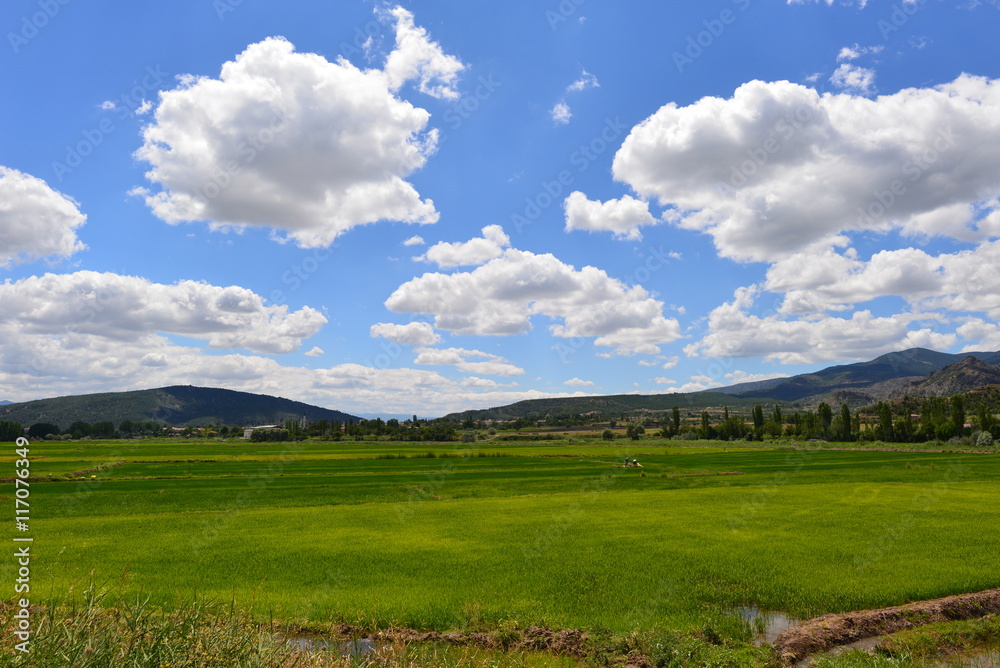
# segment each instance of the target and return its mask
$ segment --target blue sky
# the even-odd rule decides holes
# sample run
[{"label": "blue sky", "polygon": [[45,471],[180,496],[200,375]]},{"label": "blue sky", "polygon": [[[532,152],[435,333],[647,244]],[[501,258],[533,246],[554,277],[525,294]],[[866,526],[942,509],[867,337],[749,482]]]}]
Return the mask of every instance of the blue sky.
[{"label": "blue sky", "polygon": [[544,396],[687,391],[806,371],[917,346],[949,351],[1000,349],[1000,199],[1000,94],[996,2],[938,0],[654,3],[575,0],[524,3],[416,2],[263,3],[259,0],[98,4],[66,0],[11,1],[0,6],[0,316],[0,398],[18,401],[59,395],[189,384],[274,394],[367,416],[432,416]]}]

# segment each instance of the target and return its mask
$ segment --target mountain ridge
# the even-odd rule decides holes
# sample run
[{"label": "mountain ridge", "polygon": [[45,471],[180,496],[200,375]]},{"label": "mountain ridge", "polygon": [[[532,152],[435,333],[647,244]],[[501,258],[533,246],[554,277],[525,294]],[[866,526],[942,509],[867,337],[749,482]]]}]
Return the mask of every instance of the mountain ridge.
[{"label": "mountain ridge", "polygon": [[[852,409],[907,395],[927,396],[965,392],[980,386],[1000,383],[1000,352],[945,353],[922,348],[914,348],[882,355],[868,361],[828,367],[812,373],[744,383],[697,392],[648,395],[599,395],[558,399],[527,400],[504,406],[453,413],[445,417],[455,419],[513,419],[541,414],[566,415],[590,412],[665,411],[675,406],[688,410],[725,406],[736,407],[756,404],[796,404],[811,407],[824,401],[836,407],[846,402]],[[945,369],[950,369],[947,374],[932,378]]]},{"label": "mountain ridge", "polygon": [[239,425],[282,423],[288,419],[298,419],[305,416],[308,421],[329,420],[358,422],[360,418],[346,413],[284,398],[225,389],[178,385],[135,391],[71,395],[9,404],[0,406],[0,420],[20,423],[25,426],[40,422],[54,423],[62,429],[77,421],[91,423],[109,421],[119,424],[123,421],[143,422],[152,421],[178,427],[214,424]]}]

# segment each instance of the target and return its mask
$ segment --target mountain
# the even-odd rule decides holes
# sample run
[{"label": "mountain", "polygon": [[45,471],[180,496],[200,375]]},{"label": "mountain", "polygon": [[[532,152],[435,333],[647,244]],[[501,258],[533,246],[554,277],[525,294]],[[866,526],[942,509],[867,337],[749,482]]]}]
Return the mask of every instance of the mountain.
[{"label": "mountain", "polygon": [[359,418],[345,413],[283,398],[222,389],[187,386],[173,386],[162,388],[138,391],[68,396],[17,403],[0,406],[0,420],[17,422],[25,426],[40,422],[54,423],[62,429],[77,421],[88,422],[111,421],[117,425],[126,420],[137,422],[154,421],[173,426],[193,426],[213,424],[240,425],[283,423],[287,419],[298,419],[305,416],[307,421],[330,420],[344,421],[348,419],[357,422]]},{"label": "mountain", "polygon": [[852,407],[866,406],[876,402],[906,396],[925,396],[955,394],[1000,382],[1000,352],[944,353],[921,348],[886,354],[866,362],[834,366],[809,374],[745,383],[689,394],[626,395],[580,397],[523,401],[511,405],[451,414],[448,418],[464,420],[470,417],[475,420],[494,419],[506,420],[532,416],[577,415],[593,411],[612,416],[618,413],[670,410],[674,406],[689,410],[726,406],[734,407],[778,403],[814,406],[823,401],[835,406],[845,403]]},{"label": "mountain", "polygon": [[769,388],[743,393],[738,396],[773,400],[771,401],[818,403],[822,401],[838,404],[860,405],[908,393],[919,394],[909,387],[937,371],[971,357],[987,365],[1000,363],[1000,352],[976,352],[961,354],[950,354],[919,348],[883,355],[867,362],[835,366],[810,374],[794,376]]},{"label": "mountain", "polygon": [[4,405],[8,405],[14,403],[8,400],[3,400],[1,401],[0,402],[0,406]]},{"label": "mountain", "polygon": [[961,361],[934,372],[925,379],[915,383],[913,389],[910,393],[920,396],[946,396],[962,393],[988,385],[1000,385],[1000,366],[990,364],[970,355]]}]

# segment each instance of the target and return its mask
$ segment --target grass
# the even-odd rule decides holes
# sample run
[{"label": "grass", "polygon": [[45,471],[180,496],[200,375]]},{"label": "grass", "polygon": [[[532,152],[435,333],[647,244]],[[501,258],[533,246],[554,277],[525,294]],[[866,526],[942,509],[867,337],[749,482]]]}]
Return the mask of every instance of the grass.
[{"label": "grass", "polygon": [[[372,629],[398,625],[421,629],[483,631],[539,625],[608,634],[601,647],[618,657],[634,652],[661,657],[661,665],[759,665],[763,655],[734,624],[736,607],[751,606],[803,618],[822,613],[884,606],[1000,586],[1000,535],[990,530],[1000,496],[1000,458],[988,455],[741,447],[648,439],[636,442],[427,444],[331,442],[276,444],[212,441],[39,442],[32,445],[32,478],[31,497],[33,536],[32,601],[86,605],[80,593],[92,579],[116,583],[102,602],[119,612],[138,599],[169,612],[186,596],[234,602],[258,619],[272,616],[306,625],[349,623]],[[542,657],[483,656],[475,661],[528,661],[541,665]],[[124,461],[68,481],[57,475]],[[0,580],[13,582],[14,561],[0,560]],[[622,468],[624,456],[639,458],[642,469]],[[0,502],[13,505],[13,489],[3,486]]]}]

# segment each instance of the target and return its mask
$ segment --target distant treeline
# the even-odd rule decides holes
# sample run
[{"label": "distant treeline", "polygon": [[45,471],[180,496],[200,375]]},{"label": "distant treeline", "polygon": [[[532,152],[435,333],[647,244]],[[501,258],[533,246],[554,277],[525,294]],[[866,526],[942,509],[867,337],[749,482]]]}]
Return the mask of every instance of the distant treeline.
[{"label": "distant treeline", "polygon": [[[387,440],[418,441],[452,441],[458,439],[457,424],[451,421],[439,420],[418,420],[415,415],[413,420],[400,421],[393,419],[386,421],[379,419],[343,422],[324,420],[303,424],[297,420],[287,420],[283,426],[252,430],[251,439],[257,441],[303,440],[313,438],[332,440],[376,438]],[[90,423],[79,421],[64,429],[53,423],[41,422],[30,425],[27,429],[17,422],[0,421],[0,442],[11,442],[26,435],[33,440],[103,439],[170,436],[183,437],[243,437],[247,427],[240,425],[212,425],[201,427],[174,428],[154,421],[140,422],[124,421],[117,425],[110,421]]]}]

